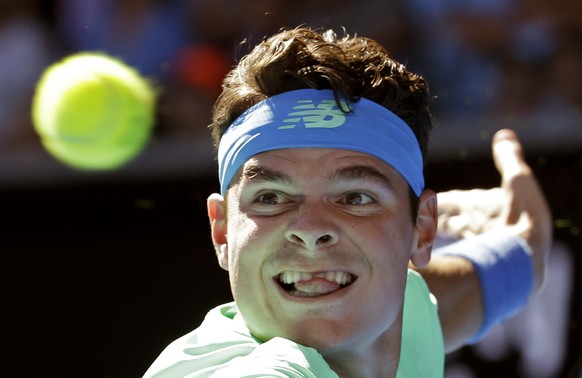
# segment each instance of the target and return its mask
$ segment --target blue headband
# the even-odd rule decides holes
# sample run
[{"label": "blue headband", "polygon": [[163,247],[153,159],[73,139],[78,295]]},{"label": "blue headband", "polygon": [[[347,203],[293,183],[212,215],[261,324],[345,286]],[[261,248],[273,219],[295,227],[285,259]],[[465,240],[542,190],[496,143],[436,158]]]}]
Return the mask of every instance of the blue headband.
[{"label": "blue headband", "polygon": [[[362,152],[378,158],[391,166],[399,172],[419,197],[424,186],[422,157],[416,137],[408,125],[393,113],[375,102],[362,98],[357,102],[350,104],[351,112],[345,113],[338,107],[332,90],[300,89],[279,94],[258,103],[248,109],[231,124],[221,139],[218,152],[219,178],[223,196],[237,171],[248,159],[259,153],[274,150],[290,148],[334,148]],[[345,102],[342,107],[347,110]]]}]

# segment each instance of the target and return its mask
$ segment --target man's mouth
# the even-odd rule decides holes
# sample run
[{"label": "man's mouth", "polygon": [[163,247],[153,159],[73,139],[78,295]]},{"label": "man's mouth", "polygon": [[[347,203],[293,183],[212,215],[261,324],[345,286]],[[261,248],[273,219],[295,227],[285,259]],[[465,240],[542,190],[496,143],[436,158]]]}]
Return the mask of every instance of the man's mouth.
[{"label": "man's mouth", "polygon": [[349,273],[341,271],[331,271],[315,273],[309,273],[297,271],[285,271],[276,277],[276,280],[286,292],[293,296],[300,297],[315,297],[329,294],[346,287],[353,283],[357,277]]}]

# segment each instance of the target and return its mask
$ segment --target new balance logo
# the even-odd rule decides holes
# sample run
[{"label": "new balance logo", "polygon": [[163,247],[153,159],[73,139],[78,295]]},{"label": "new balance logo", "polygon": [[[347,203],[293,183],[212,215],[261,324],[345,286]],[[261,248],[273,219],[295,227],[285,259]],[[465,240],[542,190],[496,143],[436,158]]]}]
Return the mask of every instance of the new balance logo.
[{"label": "new balance logo", "polygon": [[[284,125],[278,127],[278,129],[292,129],[302,123],[305,128],[334,128],[342,126],[345,121],[345,113],[340,110],[334,100],[323,100],[316,107],[312,100],[299,100],[297,105],[293,108],[294,111],[288,114],[287,118],[283,120]],[[347,108],[347,104],[345,104],[345,108]]]}]

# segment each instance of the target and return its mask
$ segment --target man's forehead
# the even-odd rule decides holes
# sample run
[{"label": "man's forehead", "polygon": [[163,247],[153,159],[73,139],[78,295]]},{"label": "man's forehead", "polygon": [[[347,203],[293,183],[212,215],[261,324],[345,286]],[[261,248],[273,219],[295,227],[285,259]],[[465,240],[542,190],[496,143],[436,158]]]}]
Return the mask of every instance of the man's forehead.
[{"label": "man's forehead", "polygon": [[302,147],[298,148],[291,148],[277,149],[259,153],[246,161],[243,165],[246,169],[256,170],[258,167],[265,168],[276,166],[280,167],[298,165],[306,169],[310,167],[317,169],[324,169],[324,164],[331,170],[338,170],[342,167],[346,166],[361,165],[367,165],[375,167],[380,170],[387,169],[391,171],[395,169],[392,166],[380,159],[367,153],[351,150],[336,148]]},{"label": "man's forehead", "polygon": [[332,148],[295,148],[291,149],[282,149],[269,151],[258,154],[246,161],[241,172],[244,177],[251,180],[257,179],[289,183],[293,181],[293,175],[302,172],[314,173],[331,181],[369,179],[381,181],[385,185],[392,186],[391,182],[397,177],[403,180],[400,174],[395,169],[385,162],[371,155],[357,151]]}]

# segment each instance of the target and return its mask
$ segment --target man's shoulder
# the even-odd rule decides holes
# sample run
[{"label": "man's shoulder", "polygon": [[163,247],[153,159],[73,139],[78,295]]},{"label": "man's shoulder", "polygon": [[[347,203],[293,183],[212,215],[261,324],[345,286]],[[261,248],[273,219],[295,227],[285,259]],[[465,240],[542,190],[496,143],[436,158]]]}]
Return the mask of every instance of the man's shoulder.
[{"label": "man's shoulder", "polygon": [[438,307],[436,299],[430,291],[428,286],[420,274],[410,268],[408,273],[403,311],[402,335],[400,359],[397,377],[442,377],[444,370],[444,341],[440,321],[438,317]]},{"label": "man's shoulder", "polygon": [[189,376],[196,371],[199,376],[205,376],[205,371],[209,373],[216,368],[227,363],[237,357],[248,355],[255,349],[258,343],[250,334],[238,316],[238,310],[235,304],[231,302],[217,306],[208,312],[202,322],[198,327],[175,340],[167,346],[149,368],[144,377],[180,377]]},{"label": "man's shoulder", "polygon": [[337,378],[336,374],[331,370],[323,358],[315,349],[303,346],[284,338],[274,338],[266,342],[261,342],[252,336],[239,313],[237,306],[231,302],[216,307],[209,311],[199,327],[174,341],[166,348],[147,371],[144,377],[207,377],[258,376],[315,377]]}]

